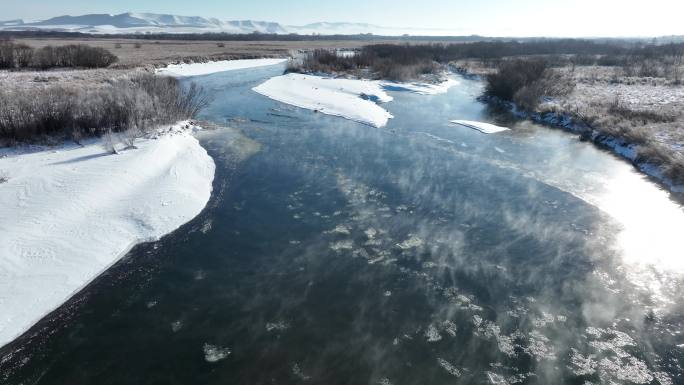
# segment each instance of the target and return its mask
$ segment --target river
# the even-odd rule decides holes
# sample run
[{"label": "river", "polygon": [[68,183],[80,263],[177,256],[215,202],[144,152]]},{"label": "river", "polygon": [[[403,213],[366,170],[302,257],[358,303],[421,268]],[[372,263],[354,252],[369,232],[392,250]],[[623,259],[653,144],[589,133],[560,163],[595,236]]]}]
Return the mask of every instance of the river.
[{"label": "river", "polygon": [[[252,87],[282,72],[282,65],[210,75],[191,79],[206,88],[214,99],[201,118],[236,128],[202,132],[198,138],[217,164],[213,197],[201,215],[158,242],[139,245],[109,271],[11,345],[0,350],[0,382],[6,384],[514,384],[684,383],[684,350],[682,288],[684,273],[684,211],[667,193],[623,161],[564,132],[517,120],[476,101],[483,84],[464,78],[446,94],[429,96],[393,91],[394,102],[383,105],[396,117],[381,129],[281,104],[250,91]],[[449,124],[450,119],[484,120],[510,126],[513,130],[491,135]]]}]

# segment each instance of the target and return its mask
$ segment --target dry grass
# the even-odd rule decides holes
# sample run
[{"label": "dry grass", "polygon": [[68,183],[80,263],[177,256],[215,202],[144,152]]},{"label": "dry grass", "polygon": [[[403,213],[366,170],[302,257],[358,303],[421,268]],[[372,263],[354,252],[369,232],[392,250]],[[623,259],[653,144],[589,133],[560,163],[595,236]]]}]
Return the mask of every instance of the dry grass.
[{"label": "dry grass", "polygon": [[[148,65],[159,66],[189,60],[199,61],[263,57],[284,57],[289,55],[291,51],[318,49],[357,49],[369,43],[360,41],[224,41],[219,44],[215,41],[196,41],[168,40],[160,41],[121,39],[89,38],[68,39],[60,38],[32,38],[30,39],[19,39],[15,41],[36,48],[52,45],[83,44],[108,49],[119,58],[119,62],[115,64],[115,68],[131,68]],[[141,48],[136,48],[136,44],[140,44]]]},{"label": "dry grass", "polygon": [[[0,90],[0,140],[9,145],[18,142],[36,142],[46,138],[57,139],[70,138],[78,142],[82,137],[92,135],[109,135],[113,132],[128,132],[124,137],[134,135],[135,131],[194,117],[207,104],[208,100],[203,91],[194,85],[182,89],[177,79],[147,74],[113,80],[108,85],[93,89],[72,87],[54,87],[38,90]],[[130,138],[128,145],[133,146],[134,139]]]},{"label": "dry grass", "polygon": [[[636,162],[658,165],[665,176],[672,180],[677,184],[684,184],[684,87],[663,71],[660,77],[644,76],[626,72],[622,66],[602,66],[592,65],[584,66],[567,64],[554,70],[572,78],[575,84],[574,91],[547,99],[531,111],[543,113],[550,112],[571,116],[588,125],[587,136],[593,130],[603,137],[612,137],[629,144],[635,144],[639,146]],[[452,61],[451,66],[465,74],[486,77],[496,71],[497,62],[491,61],[484,62],[475,59]],[[684,67],[677,70],[684,71]]]}]

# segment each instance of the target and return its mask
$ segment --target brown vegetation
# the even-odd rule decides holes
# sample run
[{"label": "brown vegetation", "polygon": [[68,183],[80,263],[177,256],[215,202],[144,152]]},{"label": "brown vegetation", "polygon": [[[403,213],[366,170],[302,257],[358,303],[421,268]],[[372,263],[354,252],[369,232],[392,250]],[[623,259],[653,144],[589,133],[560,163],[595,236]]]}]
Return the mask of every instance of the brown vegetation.
[{"label": "brown vegetation", "polygon": [[102,48],[94,47],[80,44],[52,47],[54,46],[47,46],[37,49],[21,43],[17,44],[10,41],[2,41],[0,44],[0,69],[36,68],[41,69],[60,67],[101,68],[107,67],[116,62],[118,58],[109,51]]},{"label": "brown vegetation", "polygon": [[555,97],[569,94],[574,89],[575,85],[572,79],[551,68],[548,62],[542,59],[518,59],[502,62],[495,73],[486,76],[486,95],[513,102],[526,109],[532,110],[536,108],[544,97]]},{"label": "brown vegetation", "polygon": [[34,141],[42,137],[66,137],[74,139],[92,135],[100,136],[108,132],[120,132],[132,129],[144,130],[155,126],[193,117],[208,103],[206,95],[195,84],[183,90],[176,79],[148,74],[112,81],[110,85],[92,90],[79,89],[72,87],[52,87],[44,90],[0,91],[0,138],[10,143],[18,141]]}]

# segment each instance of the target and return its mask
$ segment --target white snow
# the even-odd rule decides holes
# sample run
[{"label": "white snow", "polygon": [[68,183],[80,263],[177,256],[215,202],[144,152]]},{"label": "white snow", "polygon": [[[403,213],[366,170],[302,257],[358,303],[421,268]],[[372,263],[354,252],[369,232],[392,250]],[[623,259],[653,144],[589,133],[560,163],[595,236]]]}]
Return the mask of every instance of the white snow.
[{"label": "white snow", "polygon": [[289,74],[272,78],[252,90],[270,98],[284,103],[334,116],[338,116],[377,127],[384,127],[393,116],[379,104],[394,100],[386,91],[406,91],[426,95],[432,95],[446,92],[451,87],[459,83],[451,78],[439,84],[415,83],[398,83],[394,82],[336,78],[302,74]]},{"label": "white snow", "polygon": [[202,63],[189,63],[173,64],[161,69],[157,70],[157,74],[166,75],[176,77],[182,77],[199,76],[228,71],[245,69],[266,66],[281,64],[287,61],[287,59],[281,58],[263,58],[261,59],[253,59],[231,60],[218,61]]},{"label": "white snow", "polygon": [[200,213],[210,198],[215,167],[213,160],[184,126],[180,124],[154,139],[141,139],[136,143],[137,149],[126,150],[116,155],[107,154],[96,140],[85,146],[64,145],[56,149],[21,153],[15,149],[0,155],[0,171],[7,175],[8,180],[0,185],[0,306],[0,346],[7,344],[51,311],[58,307],[124,255],[131,247],[140,242],[156,240],[187,222]]},{"label": "white snow", "polygon": [[433,95],[446,93],[448,89],[458,84],[458,81],[454,79],[448,78],[447,80],[438,84],[422,83],[418,83],[414,82],[410,83],[402,83],[387,81],[382,82],[383,87],[388,90],[403,91],[408,91],[423,95]]},{"label": "white snow", "polygon": [[461,120],[450,120],[451,123],[460,125],[488,134],[496,133],[504,131],[509,130],[508,128],[502,127],[487,123],[481,122]]},{"label": "white snow", "polygon": [[388,102],[394,99],[382,89],[381,84],[375,81],[334,78],[291,73],[286,75],[274,77],[254,88],[253,90],[272,99],[302,108],[309,109],[329,115],[338,116],[377,127],[384,127],[392,116],[389,112],[375,102]]}]

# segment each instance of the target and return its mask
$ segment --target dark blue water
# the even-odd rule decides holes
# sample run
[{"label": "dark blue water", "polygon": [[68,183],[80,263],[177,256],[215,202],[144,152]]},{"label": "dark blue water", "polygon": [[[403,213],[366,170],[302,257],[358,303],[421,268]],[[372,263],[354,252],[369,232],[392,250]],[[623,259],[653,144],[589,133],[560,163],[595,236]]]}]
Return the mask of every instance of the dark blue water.
[{"label": "dark blue water", "polygon": [[[281,104],[254,93],[250,88],[283,71],[279,66],[219,74],[193,79],[209,90],[214,100],[201,118],[234,128],[203,133],[199,139],[218,164],[212,199],[202,215],[158,242],[138,246],[107,273],[17,341],[0,350],[0,384],[486,384],[683,383],[681,275],[667,275],[652,267],[638,268],[624,260],[620,235],[627,225],[599,207],[611,177],[619,175],[650,190],[657,190],[619,161],[567,134],[520,122],[476,102],[482,84],[463,79],[445,95],[426,96],[394,91],[395,101],[385,105],[395,117],[386,128],[379,129]],[[491,136],[448,124],[449,119],[485,120],[514,126],[514,130]],[[663,282],[656,291],[649,282]]]}]

